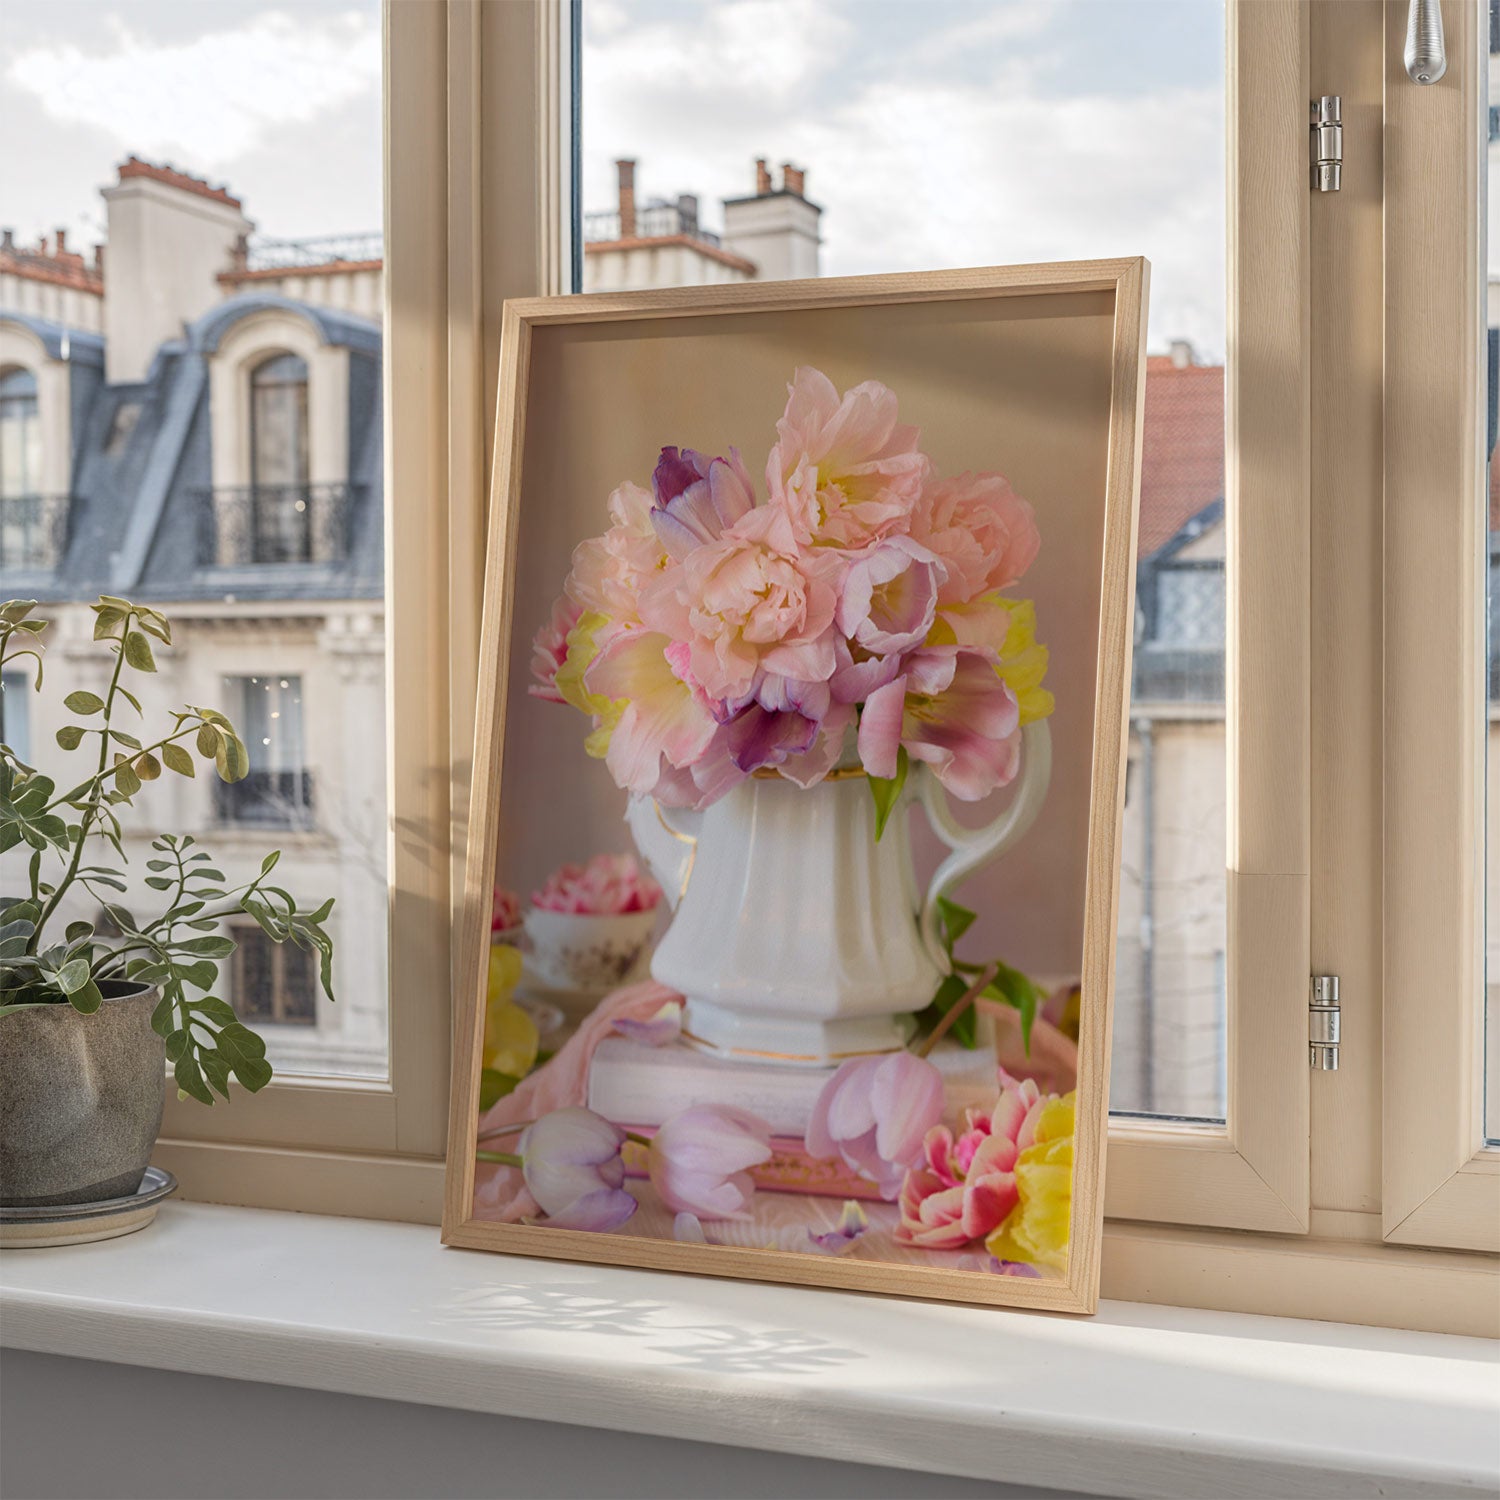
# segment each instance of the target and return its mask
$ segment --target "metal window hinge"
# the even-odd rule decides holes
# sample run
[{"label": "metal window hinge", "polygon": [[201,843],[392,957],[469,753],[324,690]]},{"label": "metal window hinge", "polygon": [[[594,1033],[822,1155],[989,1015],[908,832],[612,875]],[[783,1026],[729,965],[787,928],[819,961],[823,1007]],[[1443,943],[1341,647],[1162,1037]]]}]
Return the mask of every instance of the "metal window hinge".
[{"label": "metal window hinge", "polygon": [[1311,103],[1310,147],[1313,188],[1320,192],[1339,192],[1343,157],[1343,136],[1341,120],[1341,96],[1324,95]]},{"label": "metal window hinge", "polygon": [[1310,981],[1309,1016],[1309,1035],[1310,1067],[1320,1071],[1336,1071],[1338,1067],[1340,1034],[1339,978],[1335,975],[1313,975]]}]

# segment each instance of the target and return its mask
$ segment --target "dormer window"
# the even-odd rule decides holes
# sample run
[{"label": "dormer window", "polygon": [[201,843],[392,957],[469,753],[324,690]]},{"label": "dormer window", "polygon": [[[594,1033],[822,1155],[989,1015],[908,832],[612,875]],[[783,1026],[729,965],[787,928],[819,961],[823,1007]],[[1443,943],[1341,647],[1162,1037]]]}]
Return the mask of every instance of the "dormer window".
[{"label": "dormer window", "polygon": [[13,367],[0,374],[0,568],[51,567],[55,560],[48,504],[42,493],[42,450],[38,406],[38,385],[35,373],[22,367]]},{"label": "dormer window", "polygon": [[252,370],[250,383],[251,541],[253,562],[304,562],[313,555],[308,422],[308,366],[300,356],[281,352],[261,362]]}]

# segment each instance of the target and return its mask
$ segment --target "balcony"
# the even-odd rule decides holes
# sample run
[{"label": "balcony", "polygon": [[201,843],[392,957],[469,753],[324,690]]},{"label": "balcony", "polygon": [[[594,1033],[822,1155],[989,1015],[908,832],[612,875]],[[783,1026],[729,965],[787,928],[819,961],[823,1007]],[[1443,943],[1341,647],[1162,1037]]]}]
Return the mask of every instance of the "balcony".
[{"label": "balcony", "polygon": [[313,786],[311,774],[305,770],[284,771],[252,770],[241,780],[230,783],[214,782],[214,807],[217,821],[223,824],[269,828],[310,828],[313,824]]},{"label": "balcony", "polygon": [[[653,203],[637,209],[633,238],[650,239],[684,235],[714,247],[721,246],[721,236],[700,227],[697,218],[696,203]],[[615,242],[622,238],[620,215],[616,212],[594,212],[583,215],[583,239],[586,244]]]},{"label": "balcony", "polygon": [[66,547],[69,510],[69,496],[26,494],[0,497],[0,570],[53,571],[61,561]]},{"label": "balcony", "polygon": [[197,491],[199,523],[199,562],[207,568],[338,562],[347,557],[349,512],[358,486],[334,483],[224,487]]}]

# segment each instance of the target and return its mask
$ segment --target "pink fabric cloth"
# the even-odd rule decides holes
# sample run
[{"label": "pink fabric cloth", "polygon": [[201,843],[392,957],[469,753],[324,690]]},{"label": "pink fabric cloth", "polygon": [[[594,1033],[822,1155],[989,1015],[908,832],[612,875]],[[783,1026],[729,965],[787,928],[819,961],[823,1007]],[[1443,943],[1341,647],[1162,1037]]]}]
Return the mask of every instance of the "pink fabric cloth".
[{"label": "pink fabric cloth", "polygon": [[[481,1116],[478,1128],[479,1136],[508,1124],[528,1122],[557,1109],[586,1104],[588,1068],[597,1045],[611,1034],[617,1018],[644,1021],[656,1013],[664,1003],[682,1000],[678,993],[650,980],[614,992],[603,999],[559,1052]],[[541,1211],[525,1185],[521,1170],[483,1161],[476,1166],[473,1210],[475,1217],[502,1222],[513,1222],[538,1215]],[[518,1134],[480,1142],[481,1148],[513,1152]]]}]

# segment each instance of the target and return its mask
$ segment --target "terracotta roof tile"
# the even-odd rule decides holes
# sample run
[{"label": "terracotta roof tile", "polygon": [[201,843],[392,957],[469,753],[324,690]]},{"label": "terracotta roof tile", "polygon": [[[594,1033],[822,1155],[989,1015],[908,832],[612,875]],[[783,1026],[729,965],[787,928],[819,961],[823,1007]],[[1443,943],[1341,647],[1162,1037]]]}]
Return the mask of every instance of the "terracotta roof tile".
[{"label": "terracotta roof tile", "polygon": [[0,273],[8,273],[25,279],[69,288],[93,295],[102,295],[104,289],[102,273],[97,265],[90,266],[82,255],[62,248],[50,249],[45,237],[36,248],[14,246],[7,231],[5,244],[0,247]]},{"label": "terracotta roof tile", "polygon": [[754,262],[694,236],[686,234],[670,234],[659,236],[642,236],[585,243],[584,254],[596,254],[654,247],[683,246],[691,248],[708,258],[742,271],[749,276],[755,275],[758,268]]},{"label": "terracotta roof tile", "polygon": [[1139,554],[1144,559],[1172,538],[1188,520],[1224,494],[1224,372],[1222,366],[1175,366],[1170,356],[1148,357],[1145,401]]},{"label": "terracotta roof tile", "polygon": [[383,269],[383,259],[363,260],[333,260],[302,265],[273,266],[257,268],[233,269],[219,274],[217,279],[221,285],[230,285],[334,274],[379,271]]},{"label": "terracotta roof tile", "polygon": [[159,165],[148,162],[132,154],[118,169],[119,181],[140,177],[148,178],[238,209],[242,206],[240,199],[231,195],[223,186],[213,187],[205,180],[179,171],[168,165]]}]

